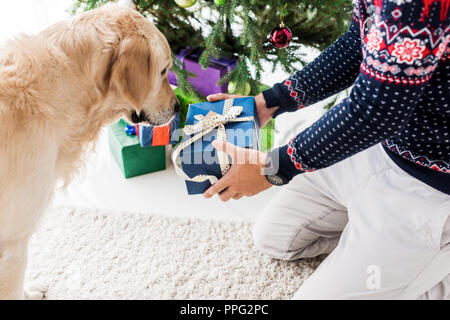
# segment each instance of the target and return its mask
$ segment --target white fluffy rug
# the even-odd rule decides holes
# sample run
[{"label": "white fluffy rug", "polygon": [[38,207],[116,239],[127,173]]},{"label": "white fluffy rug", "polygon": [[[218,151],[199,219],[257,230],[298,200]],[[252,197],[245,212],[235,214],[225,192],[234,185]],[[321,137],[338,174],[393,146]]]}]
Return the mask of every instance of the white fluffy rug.
[{"label": "white fluffy rug", "polygon": [[31,242],[27,280],[38,279],[48,285],[47,298],[52,299],[289,299],[320,262],[320,258],[298,262],[285,262],[273,260],[263,255],[254,247],[249,223],[211,221],[131,213],[69,208],[56,208],[49,210],[41,226]]}]

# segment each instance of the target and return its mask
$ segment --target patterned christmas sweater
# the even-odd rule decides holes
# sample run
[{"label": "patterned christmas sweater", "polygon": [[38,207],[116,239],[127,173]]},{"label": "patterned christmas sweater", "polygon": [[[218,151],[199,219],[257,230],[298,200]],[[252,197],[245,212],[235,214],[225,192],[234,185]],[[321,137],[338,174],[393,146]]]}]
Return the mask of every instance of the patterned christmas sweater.
[{"label": "patterned christmas sweater", "polygon": [[273,156],[279,156],[280,163],[279,172],[289,179],[300,173],[324,168],[353,155],[378,143],[382,143],[397,163],[418,168],[422,175],[425,168],[425,180],[434,180],[434,184],[447,184],[440,190],[448,193],[450,186],[450,66],[449,46],[450,32],[448,11],[450,0],[356,0],[354,4],[352,19],[349,30],[312,62],[286,80],[263,92],[268,107],[280,106],[274,116],[287,112],[292,112],[317,102],[353,85],[349,96],[329,111],[310,127],[295,137],[286,145],[273,151]]}]

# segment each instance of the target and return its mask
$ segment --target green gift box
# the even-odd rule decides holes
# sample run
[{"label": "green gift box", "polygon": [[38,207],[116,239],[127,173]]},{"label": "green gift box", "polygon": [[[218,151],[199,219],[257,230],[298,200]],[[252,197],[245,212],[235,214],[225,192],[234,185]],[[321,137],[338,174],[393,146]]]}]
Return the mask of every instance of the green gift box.
[{"label": "green gift box", "polygon": [[182,128],[185,126],[187,111],[189,107],[190,104],[193,104],[201,102],[201,101],[183,93],[182,93],[180,89],[176,88],[175,87],[174,91],[180,103],[180,128]]},{"label": "green gift box", "polygon": [[108,127],[108,133],[110,150],[113,157],[126,178],[129,178],[157,171],[164,170],[166,167],[165,154],[165,146],[161,146],[141,147],[137,136],[130,136],[125,133],[127,122],[122,119],[120,121]]},{"label": "green gift box", "polygon": [[[273,146],[275,141],[274,137],[275,133],[275,119],[271,119],[265,126],[265,127],[260,130],[260,151],[267,151],[271,150]],[[260,83],[259,91],[261,92],[270,88],[270,87],[264,84]]]},{"label": "green gift box", "polygon": [[276,120],[272,119],[265,125],[265,127],[260,130],[260,151],[268,151],[272,149],[274,143],[275,125],[275,121]]}]

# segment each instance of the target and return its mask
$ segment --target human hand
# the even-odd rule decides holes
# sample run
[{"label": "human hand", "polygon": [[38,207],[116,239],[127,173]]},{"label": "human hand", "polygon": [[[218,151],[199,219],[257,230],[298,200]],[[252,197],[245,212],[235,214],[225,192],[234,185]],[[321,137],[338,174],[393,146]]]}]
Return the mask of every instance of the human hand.
[{"label": "human hand", "polygon": [[204,198],[210,198],[217,193],[222,201],[227,201],[232,198],[236,200],[245,196],[253,196],[273,186],[267,180],[263,173],[266,158],[266,154],[257,150],[238,147],[228,142],[215,140],[211,143],[215,149],[227,153],[232,159],[232,165],[229,171],[217,182],[204,192]]},{"label": "human hand", "polygon": [[[255,105],[259,122],[260,127],[263,128],[270,120],[273,116],[278,107],[271,108],[267,108],[266,102],[262,93],[255,97]],[[239,98],[243,96],[221,93],[216,94],[208,95],[207,100],[211,102],[229,99]]]}]

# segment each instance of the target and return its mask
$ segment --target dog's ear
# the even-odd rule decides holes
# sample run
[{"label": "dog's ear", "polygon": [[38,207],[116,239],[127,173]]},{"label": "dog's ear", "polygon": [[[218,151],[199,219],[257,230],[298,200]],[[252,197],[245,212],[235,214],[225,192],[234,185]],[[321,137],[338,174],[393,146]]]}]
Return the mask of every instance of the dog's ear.
[{"label": "dog's ear", "polygon": [[152,69],[150,47],[147,39],[139,35],[134,35],[125,38],[120,42],[116,52],[111,59],[110,64],[105,75],[109,83],[109,88],[129,101],[136,110],[141,110],[148,93],[150,92],[152,83],[151,78],[151,71]]}]

